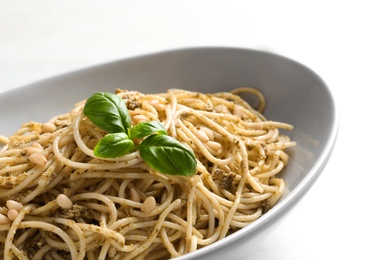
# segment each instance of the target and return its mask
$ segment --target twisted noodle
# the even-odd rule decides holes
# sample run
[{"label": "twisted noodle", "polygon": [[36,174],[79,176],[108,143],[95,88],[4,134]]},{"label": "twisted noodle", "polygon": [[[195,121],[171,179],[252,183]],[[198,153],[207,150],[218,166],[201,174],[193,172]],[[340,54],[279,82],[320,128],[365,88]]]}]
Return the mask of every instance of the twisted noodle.
[{"label": "twisted noodle", "polygon": [[[70,113],[54,117],[48,124],[33,122],[25,124],[11,137],[0,136],[0,200],[0,252],[4,259],[22,258],[27,259],[143,259],[164,259],[176,257],[206,246],[255,221],[277,202],[283,192],[284,184],[282,179],[275,177],[287,164],[288,156],[284,150],[296,144],[279,133],[279,128],[292,129],[288,124],[266,120],[260,112],[253,109],[237,95],[230,93],[204,94],[174,89],[166,93],[151,95],[133,91],[117,90],[117,94],[124,100],[135,123],[145,120],[159,120],[166,128],[169,134],[193,149],[197,158],[197,175],[190,177],[164,175],[150,169],[136,151],[119,158],[102,160],[94,157],[92,149],[106,133],[96,127],[82,113],[85,101],[78,103]],[[244,88],[233,93],[248,92],[255,93],[264,109],[264,98],[257,90]]]}]

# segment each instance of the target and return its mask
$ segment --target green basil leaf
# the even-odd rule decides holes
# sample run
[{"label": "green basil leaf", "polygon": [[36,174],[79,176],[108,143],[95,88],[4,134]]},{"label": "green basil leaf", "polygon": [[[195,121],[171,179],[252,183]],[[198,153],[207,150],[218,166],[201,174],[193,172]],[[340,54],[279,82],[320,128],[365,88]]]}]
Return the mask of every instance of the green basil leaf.
[{"label": "green basil leaf", "polygon": [[131,127],[131,118],[129,114],[125,102],[121,98],[114,94],[106,92],[97,92],[90,97],[86,102],[84,109],[84,113],[96,126],[109,133],[117,133],[122,132],[126,133],[127,129]]},{"label": "green basil leaf", "polygon": [[131,151],[134,147],[134,145],[133,141],[129,138],[127,134],[123,133],[110,133],[106,135],[105,135],[94,148],[94,152],[95,156],[103,158],[113,158],[120,157],[126,154]]},{"label": "green basil leaf", "polygon": [[130,133],[131,138],[141,138],[154,134],[160,134],[167,135],[166,129],[165,128],[160,122],[156,121],[148,121],[146,122],[141,122],[131,128]]},{"label": "green basil leaf", "polygon": [[188,148],[184,145],[175,139],[167,135],[161,135],[155,134],[148,137],[139,145],[139,149],[141,156],[148,165],[154,169],[160,172],[165,174],[176,175],[191,176],[195,174],[197,165],[196,158],[192,150]]}]

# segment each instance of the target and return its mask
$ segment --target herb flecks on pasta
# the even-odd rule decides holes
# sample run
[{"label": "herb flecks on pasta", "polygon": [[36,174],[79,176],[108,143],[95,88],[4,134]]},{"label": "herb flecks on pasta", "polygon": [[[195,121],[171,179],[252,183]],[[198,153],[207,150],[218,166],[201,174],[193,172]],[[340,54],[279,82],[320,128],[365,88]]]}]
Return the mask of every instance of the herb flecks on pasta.
[{"label": "herb flecks on pasta", "polygon": [[[45,123],[31,122],[24,124],[10,137],[0,136],[0,252],[4,259],[22,258],[45,259],[71,258],[76,259],[166,259],[176,257],[209,245],[246,226],[260,217],[280,199],[285,187],[283,179],[276,176],[287,165],[289,157],[285,150],[296,144],[289,137],[281,134],[279,129],[292,130],[292,125],[267,120],[260,112],[252,108],[236,94],[242,91],[256,94],[263,109],[265,103],[263,96],[256,89],[242,88],[229,93],[206,94],[175,89],[159,94],[145,94],[135,91],[117,90],[116,95],[125,105],[127,111],[121,111],[122,118],[114,132],[123,133],[122,138],[138,149],[129,149],[114,158],[98,156],[94,151],[96,145],[112,131],[98,126],[84,114],[86,100],[79,102],[70,113],[57,116]],[[169,175],[150,165],[143,153],[142,146],[149,147],[165,141],[155,140],[156,136],[164,136],[181,144],[193,153],[196,159],[194,175]],[[140,133],[145,122],[156,122],[163,127],[166,134],[159,130]],[[167,157],[159,163],[169,163]]]}]

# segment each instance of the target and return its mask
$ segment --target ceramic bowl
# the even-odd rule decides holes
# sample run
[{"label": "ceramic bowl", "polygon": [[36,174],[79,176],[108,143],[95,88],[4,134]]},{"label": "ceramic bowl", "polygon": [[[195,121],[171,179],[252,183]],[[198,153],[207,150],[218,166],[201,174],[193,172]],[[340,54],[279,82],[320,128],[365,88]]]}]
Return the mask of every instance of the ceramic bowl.
[{"label": "ceramic bowl", "polygon": [[214,92],[227,91],[240,86],[249,86],[261,89],[267,99],[267,105],[264,113],[267,118],[288,123],[294,125],[294,130],[287,133],[298,144],[295,148],[289,149],[290,159],[289,164],[280,175],[285,179],[287,189],[280,201],[269,211],[259,219],[241,230],[211,245],[179,258],[176,260],[202,259],[256,259],[255,252],[257,247],[286,215],[311,187],[321,173],[329,158],[336,140],[338,123],[335,104],[330,91],[326,84],[315,72],[303,65],[288,58],[262,51],[232,48],[192,48],[167,51],[123,59],[59,75],[0,93],[0,134],[9,136],[23,123],[33,120],[43,122],[58,114],[70,111],[77,102],[86,98],[96,91],[113,91],[117,88],[136,90],[146,93],[165,92],[167,88],[180,88],[202,92]]}]

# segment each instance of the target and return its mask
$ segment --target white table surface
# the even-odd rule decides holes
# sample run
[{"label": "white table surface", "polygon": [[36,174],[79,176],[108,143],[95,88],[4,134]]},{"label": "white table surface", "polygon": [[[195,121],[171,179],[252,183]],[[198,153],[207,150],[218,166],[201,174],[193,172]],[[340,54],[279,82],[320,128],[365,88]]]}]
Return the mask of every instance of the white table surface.
[{"label": "white table surface", "polygon": [[286,220],[281,223],[269,238],[262,259],[390,259],[389,239],[390,229],[389,196],[390,171],[388,165],[390,152],[389,129],[390,100],[388,95],[390,59],[389,9],[384,1],[206,1],[122,1],[82,0],[54,1],[44,0],[26,1],[16,0],[10,1],[0,0],[0,91],[74,69],[121,58],[152,52],[183,47],[220,46],[243,47],[274,52],[301,62],[318,73],[329,86],[334,96],[340,119],[339,137],[331,159],[319,179]]}]

